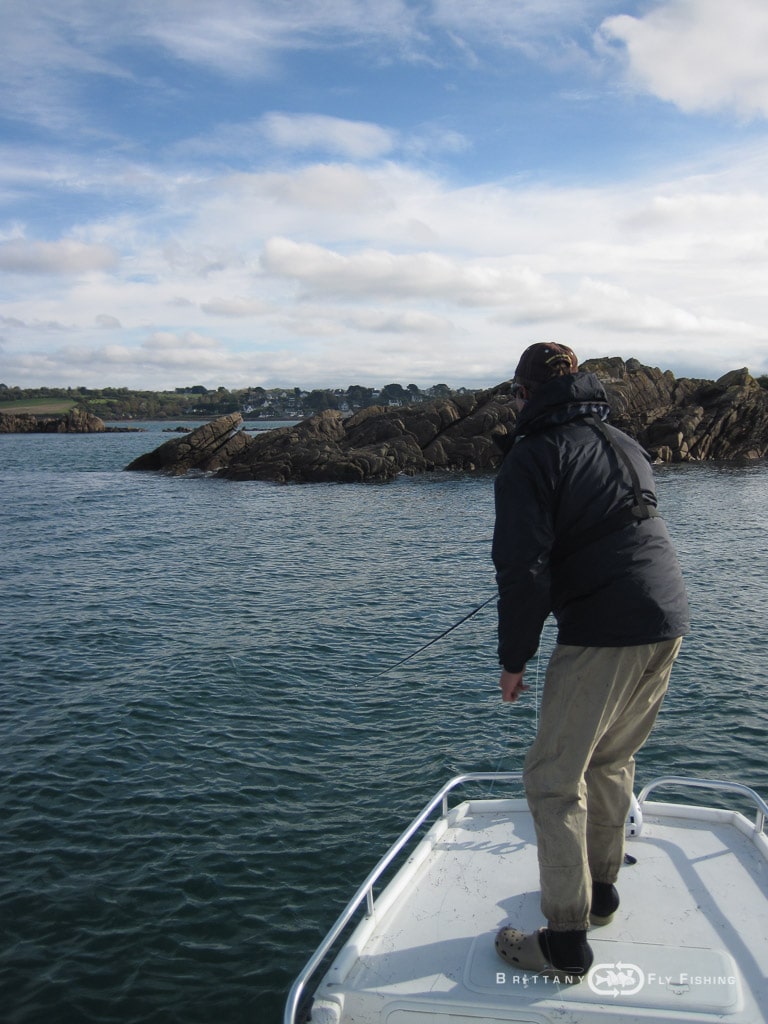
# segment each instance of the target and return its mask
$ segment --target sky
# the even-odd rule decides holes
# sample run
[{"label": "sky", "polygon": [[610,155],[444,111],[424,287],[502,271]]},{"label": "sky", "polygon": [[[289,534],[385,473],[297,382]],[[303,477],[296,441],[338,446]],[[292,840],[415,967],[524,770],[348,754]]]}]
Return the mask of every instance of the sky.
[{"label": "sky", "polygon": [[765,0],[204,0],[0,0],[0,382],[12,387],[335,387],[404,384],[485,387],[508,379],[527,344],[549,340],[571,345],[580,359],[620,355],[684,376],[711,379],[746,365],[755,376],[768,372],[768,9]]}]

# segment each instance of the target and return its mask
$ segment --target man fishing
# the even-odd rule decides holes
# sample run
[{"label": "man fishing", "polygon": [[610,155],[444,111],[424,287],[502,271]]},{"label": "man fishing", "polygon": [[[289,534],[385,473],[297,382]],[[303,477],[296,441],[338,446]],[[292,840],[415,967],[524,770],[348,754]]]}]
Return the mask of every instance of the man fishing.
[{"label": "man fishing", "polygon": [[536,737],[525,759],[524,783],[537,834],[542,910],[547,926],[529,935],[509,925],[496,935],[498,955],[514,967],[556,976],[585,976],[594,959],[587,937],[587,927],[608,924],[620,905],[616,882],[623,859],[625,823],[633,792],[634,756],[650,733],[666,691],[671,670],[689,625],[687,600],[680,569],[667,529],[659,514],[649,456],[633,439],[605,422],[610,412],[604,389],[595,374],[579,372],[575,353],[565,345],[538,342],[525,350],[516,369],[513,383],[518,419],[495,485],[496,519],[492,553],[497,575],[502,700],[514,703],[526,689],[523,670],[538,648],[543,623],[551,611],[558,624],[557,645],[548,665]]}]

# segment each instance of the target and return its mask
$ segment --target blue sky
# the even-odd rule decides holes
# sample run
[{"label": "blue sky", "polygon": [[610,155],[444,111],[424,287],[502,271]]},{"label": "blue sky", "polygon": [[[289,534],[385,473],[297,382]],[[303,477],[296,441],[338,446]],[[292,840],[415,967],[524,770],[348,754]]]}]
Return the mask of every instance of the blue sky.
[{"label": "blue sky", "polygon": [[0,381],[11,386],[241,387],[382,385],[389,382],[486,386],[510,377],[519,353],[532,341],[557,339],[581,356],[631,356],[681,376],[716,377],[737,366],[768,373],[768,7],[763,0],[86,0],[0,0]]}]

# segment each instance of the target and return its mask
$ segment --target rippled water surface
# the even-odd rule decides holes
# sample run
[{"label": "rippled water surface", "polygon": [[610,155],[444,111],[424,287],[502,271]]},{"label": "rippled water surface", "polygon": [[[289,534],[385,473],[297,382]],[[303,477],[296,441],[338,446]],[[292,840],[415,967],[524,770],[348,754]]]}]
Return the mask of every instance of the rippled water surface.
[{"label": "rippled water surface", "polygon": [[[0,483],[3,492],[0,681],[0,803],[0,992],[3,1018],[12,1024],[88,1022],[266,1022],[279,1020],[288,985],[379,855],[439,785],[458,770],[517,769],[535,730],[536,685],[523,705],[503,707],[498,699],[493,604],[398,669],[380,674],[493,595],[491,477],[405,478],[384,486],[287,486],[122,473],[122,465],[166,439],[156,427],[144,434],[0,436]],[[765,539],[768,467],[684,466],[658,470],[660,500],[685,569],[694,617],[659,724],[639,760],[639,782],[668,771],[733,777],[768,793],[764,618],[768,573]],[[546,628],[540,673],[554,637]]]}]

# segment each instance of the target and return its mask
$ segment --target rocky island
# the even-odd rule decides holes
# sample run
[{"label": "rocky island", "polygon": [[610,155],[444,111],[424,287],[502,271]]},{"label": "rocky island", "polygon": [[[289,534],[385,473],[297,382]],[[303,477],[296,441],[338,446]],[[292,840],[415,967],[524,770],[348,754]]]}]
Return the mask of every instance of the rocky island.
[{"label": "rocky island", "polygon": [[29,413],[0,412],[0,433],[83,433],[104,432],[108,429],[100,418],[80,408],[75,408],[63,415],[45,415],[41,416]]},{"label": "rocky island", "polygon": [[[330,409],[304,421],[251,436],[243,433],[240,413],[223,416],[134,460],[126,469],[179,475],[192,471],[212,473],[228,479],[282,482],[344,482],[387,481],[402,473],[411,475],[431,471],[494,471],[503,457],[496,440],[513,431],[515,418],[510,381],[486,390],[463,394],[418,405],[395,408],[369,407],[349,416]],[[768,392],[744,369],[734,370],[715,381],[681,378],[637,362],[616,357],[586,361],[580,369],[598,374],[606,389],[612,409],[611,422],[637,439],[658,463],[709,460],[753,460],[763,458],[768,450]]]}]

